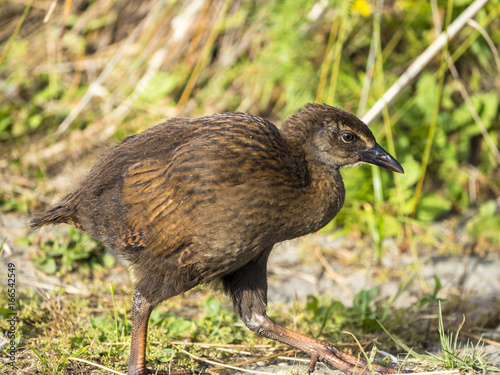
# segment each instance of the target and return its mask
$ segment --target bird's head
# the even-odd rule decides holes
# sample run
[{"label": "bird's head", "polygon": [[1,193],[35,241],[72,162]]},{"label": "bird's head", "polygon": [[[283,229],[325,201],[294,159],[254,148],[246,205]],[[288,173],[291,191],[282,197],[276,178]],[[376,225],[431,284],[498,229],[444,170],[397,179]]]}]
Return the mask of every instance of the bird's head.
[{"label": "bird's head", "polygon": [[383,149],[376,141],[368,126],[351,113],[342,110],[325,104],[321,105],[310,103],[293,116],[286,120],[283,126],[284,131],[296,141],[301,142],[308,158],[312,158],[334,168],[342,168],[354,166],[364,163],[374,164],[394,172],[405,173],[399,162]]}]

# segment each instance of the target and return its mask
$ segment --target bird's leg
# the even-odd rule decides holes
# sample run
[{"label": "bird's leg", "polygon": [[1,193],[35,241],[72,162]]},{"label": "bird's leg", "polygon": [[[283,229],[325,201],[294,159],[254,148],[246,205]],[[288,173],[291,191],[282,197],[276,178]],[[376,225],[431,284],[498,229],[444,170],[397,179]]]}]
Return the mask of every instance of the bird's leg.
[{"label": "bird's leg", "polygon": [[148,369],[146,366],[146,351],[148,324],[150,315],[155,305],[151,304],[138,290],[136,290],[133,297],[132,312],[132,317],[133,323],[130,356],[127,362],[128,366],[128,375],[145,375],[149,374],[164,375],[192,375],[195,373],[191,370],[164,370]]},{"label": "bird's leg", "polygon": [[148,369],[146,366],[146,350],[148,323],[150,315],[154,307],[154,305],[150,303],[136,290],[133,297],[132,314],[133,323],[130,356],[128,362],[128,375],[144,375],[148,374],[167,375],[190,375],[194,372],[190,370],[183,370],[175,371]]},{"label": "bird's leg", "polygon": [[128,375],[143,375],[147,374],[146,361],[146,349],[148,325],[149,317],[155,305],[150,304],[136,289],[133,296],[132,313],[132,319],[133,323],[130,356],[128,362]]},{"label": "bird's leg", "polygon": [[[266,265],[268,252],[260,258],[248,264],[234,273],[224,278],[224,284],[231,294],[233,302],[243,321],[249,329],[263,336],[302,350],[312,357],[307,371],[312,372],[317,361],[323,362],[329,366],[349,373],[364,374],[369,374],[368,363],[363,359],[343,352],[332,345],[306,336],[290,330],[281,326],[272,320],[266,315],[267,295]],[[386,374],[398,373],[397,369],[371,364],[372,369],[377,373]]]},{"label": "bird's leg", "polygon": [[[363,374],[361,373],[369,374],[368,364],[365,360],[341,351],[333,345],[323,342],[295,332],[283,327],[276,323],[264,314],[255,313],[249,316],[241,317],[249,329],[263,336],[297,348],[311,355],[308,371],[312,372],[317,361],[322,362],[334,368],[350,373]],[[398,373],[397,369],[394,369],[374,364],[370,364],[375,373],[390,374]]]}]

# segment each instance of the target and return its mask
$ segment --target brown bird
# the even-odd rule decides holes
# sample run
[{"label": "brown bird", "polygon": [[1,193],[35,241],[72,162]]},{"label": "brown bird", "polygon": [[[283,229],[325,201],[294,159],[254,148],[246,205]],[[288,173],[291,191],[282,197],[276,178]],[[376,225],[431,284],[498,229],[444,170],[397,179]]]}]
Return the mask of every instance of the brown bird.
[{"label": "brown bird", "polygon": [[[352,114],[329,105],[309,104],[284,122],[281,131],[271,123],[259,117],[243,113],[221,113],[195,119],[174,118],[127,138],[104,154],[79,185],[62,199],[58,206],[33,219],[31,225],[34,229],[50,224],[68,223],[98,239],[129,261],[137,279],[132,305],[133,327],[128,371],[130,375],[141,375],[157,372],[146,368],[146,348],[148,321],[153,308],[161,302],[186,291],[201,283],[221,282],[246,326],[258,334],[302,350],[311,356],[309,371],[313,371],[317,360],[346,372],[362,373],[368,365],[365,361],[343,352],[331,345],[286,329],[267,317],[267,284],[266,267],[269,254],[276,243],[317,231],[333,219],[341,208],[345,197],[344,185],[339,169],[365,163],[374,164],[395,172],[404,173],[401,165],[377,144],[373,134],[365,124]],[[395,369],[373,364],[374,371],[381,373],[397,373]]]}]

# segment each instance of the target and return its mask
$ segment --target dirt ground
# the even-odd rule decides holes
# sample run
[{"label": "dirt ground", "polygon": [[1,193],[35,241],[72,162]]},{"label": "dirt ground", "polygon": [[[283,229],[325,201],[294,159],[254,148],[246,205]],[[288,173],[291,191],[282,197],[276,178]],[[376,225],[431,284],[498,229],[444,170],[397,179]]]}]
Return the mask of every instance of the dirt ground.
[{"label": "dirt ground", "polygon": [[[397,246],[389,241],[386,245],[386,252],[382,261],[383,265],[382,270],[370,269],[370,259],[366,259],[357,266],[343,266],[341,261],[329,263],[335,274],[329,273],[311,252],[311,262],[304,261],[300,254],[309,251],[320,243],[322,251],[325,255],[344,252],[348,254],[356,242],[343,238],[332,240],[325,236],[318,235],[278,245],[270,259],[269,265],[270,275],[276,275],[280,277],[270,277],[269,294],[269,303],[278,302],[292,303],[295,298],[303,302],[309,294],[329,296],[348,305],[352,304],[353,295],[359,291],[376,286],[380,288],[379,298],[387,298],[395,295],[401,283],[401,277],[389,277],[384,283],[373,273],[382,272],[388,275],[398,275],[400,270],[410,269],[415,259],[408,253],[400,253]],[[443,286],[437,297],[444,298],[460,296],[463,301],[467,301],[467,319],[474,319],[476,315],[486,315],[495,316],[498,323],[500,310],[500,257],[496,255],[487,255],[483,256],[471,255],[441,256],[430,256],[422,264],[422,274],[428,287],[434,288],[434,276],[438,275]],[[485,360],[496,367],[500,367],[500,324],[493,333],[483,336],[488,337],[496,344],[484,344]],[[408,289],[395,301],[395,306],[406,307],[418,301],[422,291],[422,286],[420,282],[409,283]],[[322,366],[316,369],[317,373],[331,373],[332,370]],[[302,363],[302,368],[306,369],[307,363]],[[273,372],[276,368],[263,370]],[[458,309],[454,314],[461,314]],[[433,352],[438,353],[437,347]]]},{"label": "dirt ground", "polygon": [[[318,234],[278,245],[271,256],[269,264],[269,304],[291,304],[295,301],[305,301],[308,295],[323,295],[340,301],[347,306],[352,304],[354,293],[377,285],[380,289],[379,299],[395,295],[404,277],[410,274],[415,261],[409,251],[402,252],[395,242],[387,241],[384,245],[385,251],[381,266],[373,267],[371,259],[361,256],[355,248],[364,242],[357,238],[336,237]],[[438,297],[458,296],[468,304],[467,319],[474,319],[474,315],[481,316],[489,314],[500,323],[500,258],[497,253],[478,255],[433,255],[432,246],[420,249],[424,255],[420,258],[422,269],[421,278],[417,275],[397,300],[395,306],[408,306],[418,301],[426,284],[431,291],[434,286],[434,275],[438,275],[443,286]],[[28,218],[17,214],[1,214],[0,219],[0,241],[6,240],[3,253],[0,259],[4,269],[7,262],[15,262],[19,273],[20,288],[33,288],[58,289],[64,286],[69,293],[77,292],[83,285],[63,285],[55,278],[44,276],[41,272],[36,270],[29,260],[29,254],[32,249],[17,245],[15,239],[28,233]],[[500,367],[500,325],[483,337],[494,343],[484,345],[485,359],[494,366]],[[302,370],[306,369],[307,363],[281,361],[270,366],[265,362],[248,365],[248,369],[273,373],[286,371],[293,365],[300,365]],[[341,373],[329,369],[322,365],[317,365],[316,374]],[[6,278],[2,277],[1,284],[5,286]]]}]

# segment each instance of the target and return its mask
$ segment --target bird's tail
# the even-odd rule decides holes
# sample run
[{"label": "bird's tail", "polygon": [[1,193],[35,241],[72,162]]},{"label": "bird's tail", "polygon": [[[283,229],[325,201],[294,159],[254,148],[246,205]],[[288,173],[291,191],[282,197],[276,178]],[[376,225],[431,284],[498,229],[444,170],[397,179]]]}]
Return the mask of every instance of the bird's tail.
[{"label": "bird's tail", "polygon": [[33,217],[30,223],[30,227],[35,230],[47,225],[53,225],[57,224],[66,223],[72,224],[75,223],[76,203],[76,194],[72,193],[68,194],[59,205],[49,210],[42,214]]}]

